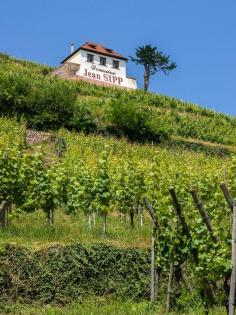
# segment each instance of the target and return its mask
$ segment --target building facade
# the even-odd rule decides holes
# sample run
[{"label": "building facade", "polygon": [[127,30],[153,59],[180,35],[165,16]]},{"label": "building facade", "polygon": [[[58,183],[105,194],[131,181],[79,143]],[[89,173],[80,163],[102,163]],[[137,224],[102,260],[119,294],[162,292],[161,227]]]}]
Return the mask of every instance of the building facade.
[{"label": "building facade", "polygon": [[60,67],[53,71],[53,74],[61,76],[69,79],[78,80],[82,80],[99,85],[111,86],[116,87],[130,89],[137,89],[136,79],[127,76],[126,67],[128,59],[113,50],[98,44],[88,42],[75,50],[73,45],[71,45],[71,54],[62,61]]}]

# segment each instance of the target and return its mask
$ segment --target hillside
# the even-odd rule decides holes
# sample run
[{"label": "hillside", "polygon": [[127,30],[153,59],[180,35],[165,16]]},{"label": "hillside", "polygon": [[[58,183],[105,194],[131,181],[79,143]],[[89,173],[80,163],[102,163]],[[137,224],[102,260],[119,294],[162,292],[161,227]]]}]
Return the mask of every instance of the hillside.
[{"label": "hillside", "polygon": [[[168,189],[172,186],[176,188],[184,209],[184,214],[191,228],[193,235],[194,246],[201,251],[200,260],[201,266],[208,264],[219,291],[221,283],[218,279],[227,268],[230,256],[229,243],[223,241],[225,237],[229,238],[230,211],[219,188],[221,181],[227,181],[235,194],[233,169],[235,165],[227,155],[222,157],[169,146],[131,143],[124,139],[107,138],[100,135],[87,135],[62,129],[58,131],[44,133],[25,130],[24,120],[18,123],[16,119],[0,118],[0,133],[4,140],[0,144],[0,177],[1,197],[7,198],[12,203],[12,210],[9,216],[10,225],[5,229],[0,231],[2,249],[0,263],[3,276],[0,289],[6,302],[17,299],[24,303],[34,302],[60,304],[66,304],[85,297],[105,295],[108,299],[105,305],[98,306],[105,312],[107,304],[108,314],[117,313],[116,306],[109,307],[110,292],[123,301],[119,308],[125,307],[126,295],[132,300],[144,301],[149,295],[149,250],[151,243],[151,220],[142,203],[144,195],[153,202],[161,228],[158,232],[160,239],[161,249],[157,258],[164,267],[158,308],[161,314],[165,297],[165,281],[168,271],[165,266],[173,244],[180,246],[181,251],[176,258],[177,262],[188,254],[188,246],[181,234],[172,207]],[[213,246],[211,251],[205,254],[207,248],[213,244],[202,225],[199,215],[190,197],[189,188],[196,186],[199,189],[205,205],[211,216],[218,237],[222,240],[220,258],[216,254],[217,248]],[[143,210],[135,211],[133,226],[131,226],[130,211],[134,203],[134,196],[138,197]],[[140,314],[154,312],[148,304],[137,304],[130,302],[136,315],[136,307],[140,307]],[[200,268],[195,279],[195,269],[189,270],[187,265],[192,263],[190,259],[185,266],[192,286],[201,274]],[[192,302],[192,306],[198,305],[198,313],[203,314],[197,301],[198,293],[198,285],[195,291],[187,295]],[[14,313],[18,310],[23,312],[32,311],[29,306],[13,306],[7,307]],[[49,226],[45,219],[49,219],[53,210],[54,224]],[[182,286],[182,299],[186,296],[186,286]],[[106,216],[106,233],[104,233],[104,212]],[[93,299],[92,308],[101,303]],[[69,311],[72,306],[67,306],[62,312]],[[80,305],[74,305],[75,309],[84,309]],[[223,299],[219,297],[218,305],[223,304]],[[5,311],[6,303],[1,307]],[[124,314],[129,314],[127,309]],[[55,312],[61,312],[55,308]]]},{"label": "hillside", "polygon": [[[124,139],[106,138],[100,135],[86,135],[82,133],[72,132],[62,129],[57,132],[44,132],[26,131],[23,122],[19,123],[14,119],[1,118],[0,135],[3,140],[0,144],[0,165],[5,165],[0,174],[0,185],[11,194],[17,209],[11,217],[11,223],[6,231],[0,231],[0,244],[12,243],[33,248],[39,248],[52,244],[71,244],[79,241],[86,244],[97,243],[104,243],[123,248],[128,247],[149,248],[151,236],[151,221],[149,215],[144,211],[142,219],[142,227],[140,228],[141,215],[135,215],[134,220],[135,229],[130,229],[129,212],[129,205],[122,210],[119,209],[119,204],[123,201],[115,198],[116,190],[121,192],[136,179],[143,190],[142,194],[146,192],[148,183],[152,177],[153,167],[160,162],[159,179],[166,186],[168,177],[169,185],[173,182],[181,182],[187,174],[190,183],[196,176],[200,181],[206,176],[210,178],[217,175],[222,180],[226,177],[230,162],[228,155],[219,156],[215,151],[204,153],[176,147],[172,147],[161,145],[133,144]],[[97,214],[91,218],[89,223],[87,209],[81,208],[80,192],[76,191],[80,185],[76,178],[82,176],[80,168],[84,169],[86,176],[92,176],[91,180],[95,180],[99,159],[105,150],[109,153],[109,174],[112,183],[110,201],[110,207],[107,219],[107,234],[103,233],[101,229],[103,222],[101,217]],[[59,188],[61,206],[54,212],[55,227],[50,231],[45,221],[45,212],[40,209],[44,205],[34,206],[44,194],[44,188],[42,191],[37,188],[46,174],[42,174],[42,160],[50,168],[53,184],[51,192],[58,197],[56,192]],[[22,186],[20,176],[29,181],[29,168],[34,180],[28,187],[26,183]],[[17,158],[19,149],[24,151],[24,160]],[[124,212],[127,217],[125,222],[120,221],[120,216]],[[120,183],[120,175],[125,177],[127,182]],[[60,185],[67,185],[66,191],[61,191]],[[125,202],[130,203],[128,195],[124,196]],[[131,198],[136,186],[130,189]],[[183,174],[175,181],[176,174]],[[16,175],[16,169],[20,169],[20,174]],[[4,158],[7,151],[8,163]],[[129,168],[133,168],[134,174],[130,173]],[[140,179],[133,177],[133,175],[142,176]],[[147,183],[142,185],[142,177]],[[36,188],[38,197],[33,192]],[[24,190],[24,195],[18,192]],[[16,187],[12,187],[12,181]],[[67,200],[65,205],[63,200]],[[16,141],[12,141],[13,137]]]},{"label": "hillside", "polygon": [[187,139],[191,139],[186,143],[188,147],[192,139],[193,147],[197,147],[196,143],[200,142],[199,149],[203,141],[210,142],[227,145],[236,145],[235,133],[236,129],[236,118],[172,98],[151,93],[145,93],[140,90],[132,92],[105,87],[94,86],[81,81],[77,82],[66,81],[50,75],[52,68],[26,61],[19,60],[1,53],[0,58],[0,111],[8,115],[24,115],[27,121],[28,126],[39,129],[52,129],[64,127],[78,131],[97,133],[105,135],[123,136],[135,141],[148,141],[161,142],[165,141],[174,144],[177,139],[177,146]]},{"label": "hillside", "polygon": [[[232,213],[220,187],[222,181],[226,184],[232,196],[236,197],[236,160],[233,155],[236,149],[235,130],[235,118],[221,114],[170,98],[140,91],[131,92],[67,81],[50,75],[51,68],[1,55],[0,60],[0,139],[0,201],[7,200],[7,207],[1,207],[0,252],[0,310],[4,313],[9,304],[9,313],[18,311],[26,314],[37,310],[37,306],[14,306],[13,302],[65,305],[77,301],[88,301],[88,305],[66,307],[63,311],[73,314],[88,307],[91,313],[101,304],[104,314],[119,314],[116,305],[127,314],[163,313],[169,279],[174,283],[173,309],[180,314],[188,313],[189,305],[194,308],[193,314],[203,314],[203,308],[209,310],[213,306],[222,307],[227,299],[222,283],[227,283],[231,270],[231,227]],[[155,238],[156,272],[160,275],[157,308],[146,302],[150,295],[150,249],[151,237]],[[200,202],[194,203],[192,192],[197,192],[213,227],[209,231],[198,209]],[[180,210],[173,201],[171,190],[178,198]],[[151,205],[154,221],[150,216],[145,199]],[[107,298],[106,305],[101,302],[101,298]],[[55,314],[61,314],[55,306]],[[211,314],[223,314],[217,310]],[[54,307],[47,313],[54,312]],[[190,232],[186,233],[186,225]],[[91,296],[93,303],[89,302]]]}]

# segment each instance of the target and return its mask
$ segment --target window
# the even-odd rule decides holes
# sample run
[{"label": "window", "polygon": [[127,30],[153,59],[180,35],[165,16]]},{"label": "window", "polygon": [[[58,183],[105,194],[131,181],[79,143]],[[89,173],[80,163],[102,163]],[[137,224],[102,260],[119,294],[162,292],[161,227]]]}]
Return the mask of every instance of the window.
[{"label": "window", "polygon": [[100,65],[106,66],[106,58],[104,57],[100,57]]},{"label": "window", "polygon": [[119,61],[115,60],[113,60],[113,68],[118,69],[119,69]]},{"label": "window", "polygon": [[94,55],[90,54],[87,54],[87,62],[93,63],[94,59]]}]

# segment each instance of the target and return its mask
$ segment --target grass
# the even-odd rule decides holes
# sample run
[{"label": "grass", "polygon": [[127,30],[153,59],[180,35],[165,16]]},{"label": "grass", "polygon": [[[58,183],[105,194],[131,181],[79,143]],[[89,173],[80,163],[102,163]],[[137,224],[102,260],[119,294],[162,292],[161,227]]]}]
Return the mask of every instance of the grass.
[{"label": "grass", "polygon": [[[111,300],[103,299],[94,299],[88,300],[82,303],[77,303],[73,304],[63,307],[45,306],[35,305],[27,305],[15,304],[3,305],[0,309],[0,314],[31,315],[96,315],[163,315],[166,313],[160,308],[154,308],[147,302],[136,303],[128,301],[122,302]],[[169,313],[169,315],[204,315],[204,310],[202,309],[193,310],[179,313]],[[224,315],[226,311],[222,308],[218,308],[210,311],[209,315]]]},{"label": "grass", "polygon": [[46,217],[43,211],[37,211],[33,213],[23,213],[18,216],[13,216],[10,220],[10,226],[4,230],[0,230],[0,244],[2,245],[12,243],[14,244],[28,246],[36,249],[43,246],[55,243],[66,244],[71,244],[75,242],[79,242],[84,244],[93,243],[104,243],[118,247],[131,247],[146,248],[150,247],[151,231],[151,224],[148,215],[144,216],[144,227],[139,227],[139,218],[136,217],[135,227],[133,230],[129,225],[129,218],[127,217],[127,223],[121,223],[118,213],[112,213],[108,215],[107,222],[107,232],[105,235],[102,231],[102,225],[101,218],[97,217],[95,227],[92,216],[91,230],[89,227],[88,222],[88,217],[81,214],[72,215],[67,215],[60,209],[55,212],[55,222],[53,226],[47,226]]}]

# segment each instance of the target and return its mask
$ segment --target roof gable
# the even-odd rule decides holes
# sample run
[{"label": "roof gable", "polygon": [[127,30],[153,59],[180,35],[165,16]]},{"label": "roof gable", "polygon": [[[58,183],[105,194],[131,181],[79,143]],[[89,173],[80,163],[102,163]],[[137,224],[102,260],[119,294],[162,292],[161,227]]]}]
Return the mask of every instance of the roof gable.
[{"label": "roof gable", "polygon": [[120,54],[114,51],[113,49],[107,48],[99,44],[98,44],[91,42],[87,42],[81,46],[77,49],[71,54],[67,57],[61,62],[62,64],[65,62],[74,55],[81,50],[85,50],[91,52],[107,56],[126,61],[128,61],[128,59]]}]

